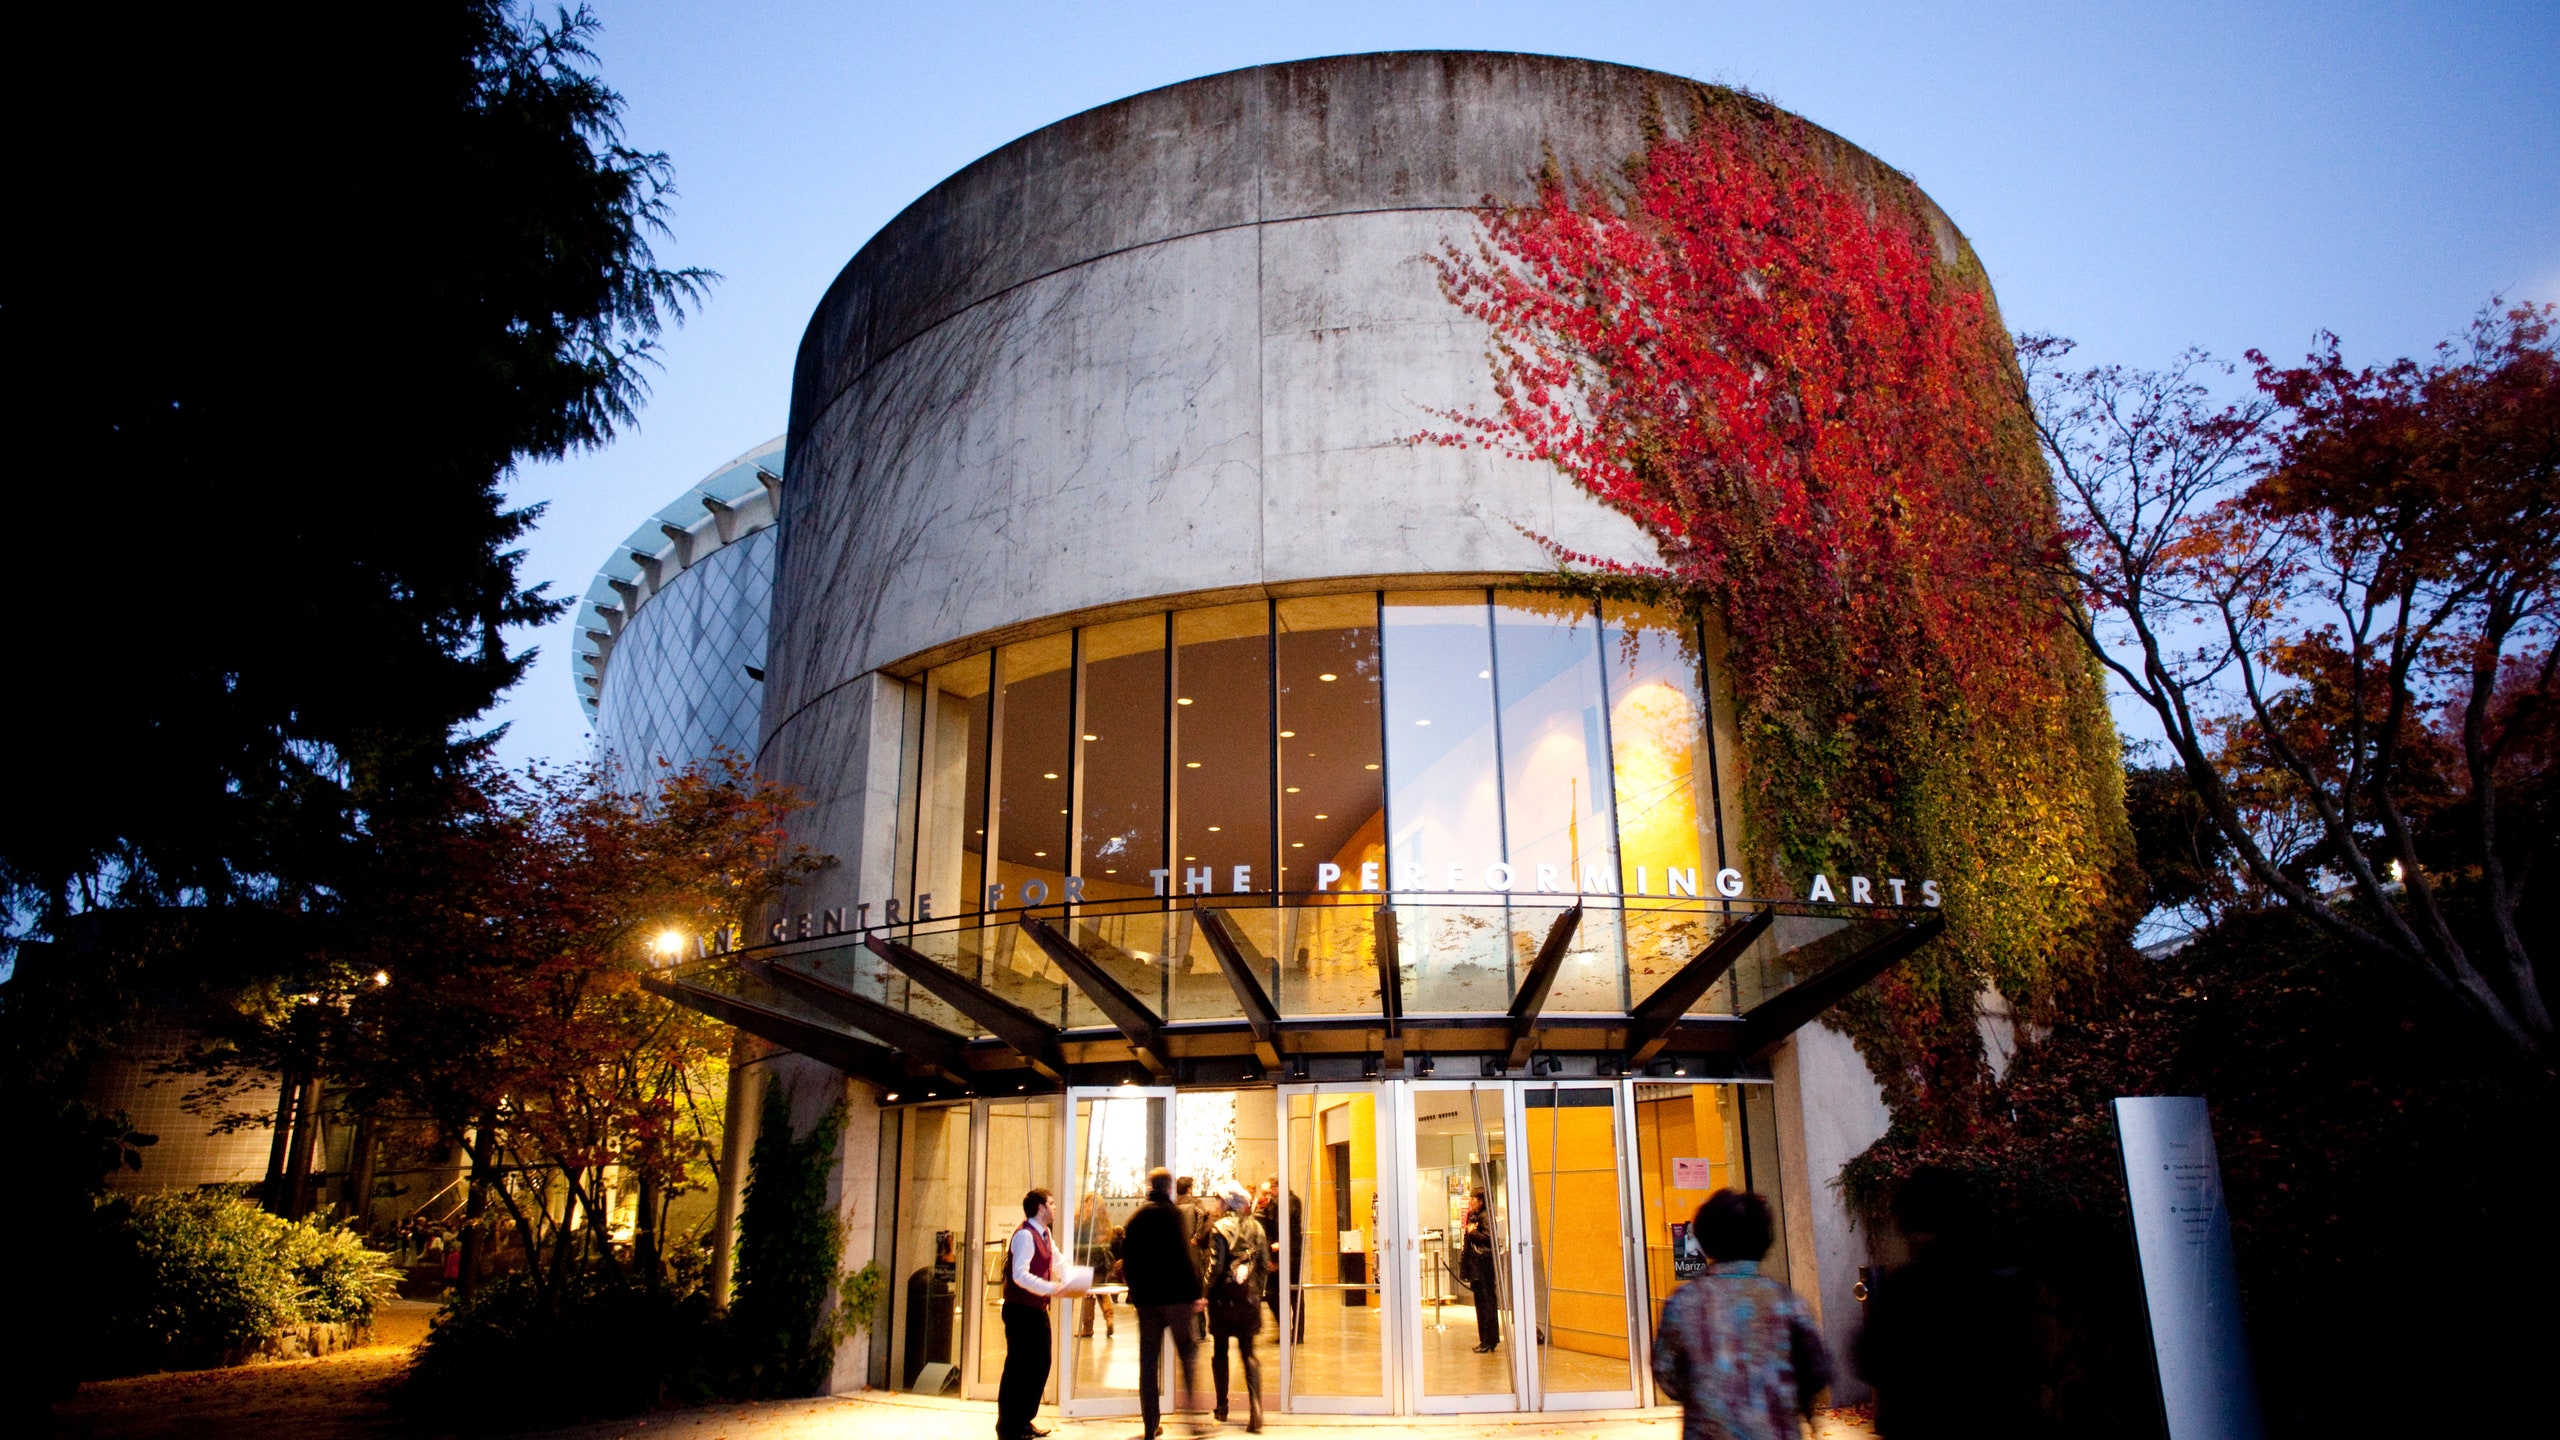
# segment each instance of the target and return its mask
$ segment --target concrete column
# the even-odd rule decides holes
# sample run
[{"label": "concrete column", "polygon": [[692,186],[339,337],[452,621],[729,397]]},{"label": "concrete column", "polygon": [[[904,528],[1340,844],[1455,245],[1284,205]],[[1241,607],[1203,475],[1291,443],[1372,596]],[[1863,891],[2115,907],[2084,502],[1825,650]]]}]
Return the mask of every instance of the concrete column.
[{"label": "concrete column", "polygon": [[737,1227],[749,1155],[755,1136],[762,1095],[754,1074],[758,1063],[773,1054],[773,1047],[741,1030],[733,1035],[723,1122],[722,1147],[714,1225],[711,1288],[714,1301],[725,1310],[733,1287]]},{"label": "concrete column", "polygon": [[[883,1113],[875,1090],[864,1081],[842,1080],[845,1118],[839,1141],[839,1159],[830,1193],[845,1234],[841,1264],[844,1272],[858,1271],[877,1257],[888,1235],[877,1209]],[[826,1387],[830,1394],[867,1389],[872,1346],[886,1342],[874,1333],[879,1322],[875,1316],[874,1329],[854,1334],[838,1350]]]},{"label": "concrete column", "polygon": [[1790,1284],[1813,1305],[1840,1375],[1833,1388],[1834,1403],[1853,1404],[1866,1398],[1869,1390],[1849,1369],[1846,1358],[1864,1319],[1855,1292],[1859,1267],[1871,1263],[1866,1236],[1847,1209],[1837,1182],[1844,1165],[1884,1135],[1890,1121],[1881,1093],[1859,1052],[1847,1037],[1818,1023],[1803,1027],[1773,1058],[1773,1078],[1777,1081],[1781,1163],[1786,1188]]}]

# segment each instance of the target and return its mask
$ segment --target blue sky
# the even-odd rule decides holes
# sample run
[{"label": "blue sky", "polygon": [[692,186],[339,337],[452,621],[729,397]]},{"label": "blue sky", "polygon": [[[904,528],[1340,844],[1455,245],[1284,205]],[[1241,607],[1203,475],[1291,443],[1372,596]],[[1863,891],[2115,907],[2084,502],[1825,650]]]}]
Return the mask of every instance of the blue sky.
[{"label": "blue sky", "polygon": [[[2560,301],[2560,4],[1842,4],[1614,3],[976,4],[772,4],[597,0],[602,75],[627,98],[628,140],[672,157],[679,193],[663,259],[724,274],[704,312],[670,336],[641,423],[604,450],[522,470],[511,493],[549,508],[527,551],[526,576],[573,597],[627,531],[676,492],[785,427],[791,357],[825,284],[876,229],[942,177],[1024,132],[1137,91],[1250,64],[1356,51],[1435,48],[1518,50],[1592,57],[1750,87],[1908,171],[1965,230],[1986,262],[2010,326],[2075,336],[2086,359],[2154,365],[2188,345],[2297,355],[2326,327],[2360,360],[2418,352],[2453,331],[2491,294]],[[532,635],[542,658],[498,709],[508,759],[583,757],[588,729],[568,683],[566,625]]]}]

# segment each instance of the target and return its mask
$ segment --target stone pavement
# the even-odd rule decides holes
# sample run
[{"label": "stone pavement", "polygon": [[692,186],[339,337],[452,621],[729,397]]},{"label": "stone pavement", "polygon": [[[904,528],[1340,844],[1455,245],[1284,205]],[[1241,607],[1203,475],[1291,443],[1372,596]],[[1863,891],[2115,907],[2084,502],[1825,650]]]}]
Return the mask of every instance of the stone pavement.
[{"label": "stone pavement", "polygon": [[[719,1405],[550,1432],[545,1440],[992,1440],[993,1403],[867,1392],[809,1400]],[[1367,1440],[1679,1440],[1679,1417],[1672,1411],[1603,1411],[1559,1414],[1390,1417],[1267,1414],[1266,1433],[1312,1440],[1320,1430],[1349,1431]],[[1137,1440],[1140,1424],[1135,1416],[1066,1421],[1044,1410],[1039,1423],[1054,1430],[1054,1440]],[[1814,1428],[1815,1440],[1873,1440],[1873,1431],[1850,1416],[1826,1414]],[[1245,1436],[1240,1424],[1214,1427],[1221,1440]],[[1188,1440],[1189,1428],[1169,1419],[1172,1440]]]}]

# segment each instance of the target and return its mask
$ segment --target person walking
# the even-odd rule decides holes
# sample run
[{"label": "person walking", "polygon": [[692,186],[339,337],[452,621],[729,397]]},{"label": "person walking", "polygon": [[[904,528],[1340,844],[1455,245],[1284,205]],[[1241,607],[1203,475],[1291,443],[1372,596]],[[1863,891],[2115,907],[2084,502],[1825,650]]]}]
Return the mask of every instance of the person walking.
[{"label": "person walking", "polygon": [[1915,1169],[1896,1189],[1891,1210],[1914,1256],[1876,1285],[1866,1307],[1866,1323],[1852,1351],[1857,1370],[1876,1389],[1876,1429],[1893,1440],[1929,1440],[1952,1436],[2010,1440],[2033,1433],[2040,1381],[2032,1298],[2018,1273],[1994,1266],[1981,1252],[1976,1209],[1961,1177],[1938,1166]]},{"label": "person walking", "polygon": [[1230,1185],[1221,1195],[1224,1212],[1210,1230],[1212,1263],[1207,1294],[1207,1317],[1212,1339],[1211,1369],[1215,1391],[1215,1418],[1223,1422],[1229,1419],[1230,1399],[1228,1348],[1232,1341],[1239,1352],[1248,1405],[1247,1431],[1258,1434],[1263,1428],[1261,1372],[1255,1342],[1261,1323],[1263,1282],[1272,1265],[1268,1238],[1252,1211],[1252,1198],[1239,1186]]},{"label": "person walking", "polygon": [[1501,1339],[1499,1281],[1485,1193],[1480,1189],[1471,1192],[1464,1216],[1458,1279],[1469,1289],[1480,1339],[1474,1353],[1489,1354],[1498,1349]]},{"label": "person walking", "polygon": [[[1278,1176],[1268,1178],[1256,1210],[1256,1217],[1270,1243],[1277,1247],[1282,1233],[1282,1204],[1286,1203],[1287,1262],[1292,1301],[1291,1327],[1295,1342],[1304,1341],[1304,1306],[1297,1303],[1299,1292],[1295,1288],[1302,1277],[1304,1253],[1303,1214],[1296,1193],[1283,1191]],[[1280,1295],[1279,1262],[1275,1256],[1266,1301],[1277,1325],[1280,1313]]]},{"label": "person walking", "polygon": [[1174,1345],[1179,1369],[1178,1409],[1196,1409],[1197,1318],[1206,1307],[1186,1219],[1175,1203],[1171,1172],[1159,1166],[1148,1173],[1148,1198],[1123,1226],[1122,1265],[1129,1301],[1139,1318],[1139,1387],[1146,1440],[1160,1437],[1162,1348],[1168,1336]]},{"label": "person walking", "polygon": [[[1098,1192],[1088,1191],[1079,1205],[1074,1235],[1078,1263],[1092,1268],[1098,1284],[1106,1281],[1114,1262],[1112,1246],[1113,1230],[1105,1201]],[[1097,1305],[1101,1311],[1106,1337],[1116,1336],[1113,1301],[1109,1294],[1094,1295],[1089,1293],[1079,1303],[1078,1338],[1091,1338]]]},{"label": "person walking", "polygon": [[1818,1396],[1831,1380],[1831,1363],[1807,1305],[1782,1283],[1759,1274],[1759,1265],[1773,1242],[1771,1211],[1763,1196],[1726,1189],[1715,1192],[1697,1210],[1691,1227],[1710,1261],[1705,1274],[1680,1286],[1666,1302],[1653,1350],[1653,1373],[1664,1394],[1676,1398],[1683,1411],[1682,1440],[1797,1440]]},{"label": "person walking", "polygon": [[1032,1423],[1046,1385],[1051,1359],[1050,1298],[1065,1288],[1050,1231],[1055,1219],[1049,1190],[1035,1187],[1024,1194],[1022,1205],[1025,1218],[1008,1240],[1001,1313],[1007,1348],[998,1390],[996,1440],[1036,1440],[1050,1433]]},{"label": "person walking", "polygon": [[[1196,1193],[1194,1176],[1184,1175],[1176,1177],[1174,1192],[1176,1205],[1184,1217],[1186,1238],[1193,1248],[1194,1269],[1199,1273],[1205,1296],[1209,1269],[1208,1245],[1210,1228],[1222,1212],[1218,1203],[1204,1194]],[[1208,1334],[1205,1314],[1195,1316],[1194,1331],[1196,1339],[1206,1340]]]}]

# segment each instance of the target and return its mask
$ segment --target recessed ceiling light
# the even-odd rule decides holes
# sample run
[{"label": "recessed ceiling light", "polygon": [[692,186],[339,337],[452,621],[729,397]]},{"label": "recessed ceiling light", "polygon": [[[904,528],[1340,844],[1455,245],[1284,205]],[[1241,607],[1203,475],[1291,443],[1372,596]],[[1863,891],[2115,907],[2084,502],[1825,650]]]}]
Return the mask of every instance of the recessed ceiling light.
[{"label": "recessed ceiling light", "polygon": [[1035,858],[1045,858],[1047,852],[1043,851],[1035,851]]},{"label": "recessed ceiling light", "polygon": [[1428,727],[1432,722],[1427,719],[1419,719],[1414,723],[1418,726]]},{"label": "recessed ceiling light", "polygon": [[1316,814],[1313,818],[1320,820],[1327,819],[1330,817],[1324,814]]},{"label": "recessed ceiling light", "polygon": [[1187,861],[1195,860],[1197,856],[1185,855],[1183,859]]},{"label": "recessed ceiling light", "polygon": [[1286,788],[1286,792],[1291,794],[1300,793],[1301,787],[1291,786]]},{"label": "recessed ceiling light", "polygon": [[1479,678],[1490,679],[1490,670],[1479,671]]},{"label": "recessed ceiling light", "polygon": [[1187,706],[1193,703],[1192,699],[1187,697],[1177,698],[1177,704],[1183,706]]},{"label": "recessed ceiling light", "polygon": [[1057,780],[1060,776],[1054,772],[1044,772],[1043,778],[1047,780]]},{"label": "recessed ceiling light", "polygon": [[1214,833],[1218,832],[1223,828],[1219,826],[1213,825],[1207,827],[1208,831]]},{"label": "recessed ceiling light", "polygon": [[1186,762],[1185,768],[1201,768],[1201,762],[1193,761],[1195,762]]},{"label": "recessed ceiling light", "polygon": [[1318,676],[1320,681],[1329,682],[1335,681],[1338,677],[1332,673],[1323,673]]},{"label": "recessed ceiling light", "polygon": [[1304,842],[1292,842],[1292,848],[1304,848]]},{"label": "recessed ceiling light", "polygon": [[1283,730],[1279,732],[1280,738],[1295,738],[1296,732],[1292,730]]},{"label": "recessed ceiling light", "polygon": [[1083,740],[1089,742],[1096,741],[1100,738],[1096,735],[1090,734],[1086,734],[1082,736]]},{"label": "recessed ceiling light", "polygon": [[1364,770],[1375,771],[1380,769],[1380,765],[1376,763],[1369,763],[1364,766]]}]

